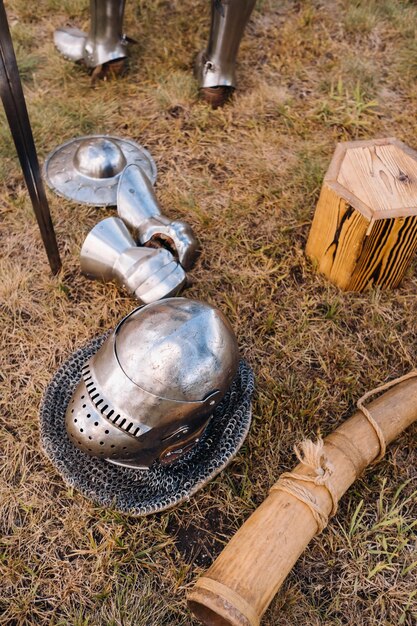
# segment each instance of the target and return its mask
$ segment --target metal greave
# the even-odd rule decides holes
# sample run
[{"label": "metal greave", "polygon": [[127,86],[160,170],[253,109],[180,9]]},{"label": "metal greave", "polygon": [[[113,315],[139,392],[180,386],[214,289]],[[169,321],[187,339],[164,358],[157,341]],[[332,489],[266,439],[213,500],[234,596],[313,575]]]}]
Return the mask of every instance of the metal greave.
[{"label": "metal greave", "polygon": [[105,63],[126,57],[127,53],[126,47],[127,43],[123,33],[123,21],[125,5],[125,0],[90,0],[90,13],[91,17],[90,30],[85,44],[84,53],[84,60],[89,67],[96,67]]},{"label": "metal greave", "polygon": [[224,86],[235,87],[235,67],[238,50],[248,21],[253,10],[256,0],[212,0],[211,27],[208,45],[206,50],[200,57],[198,70],[199,86],[203,88]]}]

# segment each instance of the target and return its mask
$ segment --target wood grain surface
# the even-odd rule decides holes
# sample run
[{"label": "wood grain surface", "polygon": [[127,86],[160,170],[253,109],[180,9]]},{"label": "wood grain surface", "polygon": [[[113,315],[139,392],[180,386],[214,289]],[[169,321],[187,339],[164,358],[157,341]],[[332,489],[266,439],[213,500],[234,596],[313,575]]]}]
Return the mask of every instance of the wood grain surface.
[{"label": "wood grain surface", "polygon": [[347,149],[336,181],[351,192],[369,207],[373,215],[377,220],[386,211],[397,210],[399,216],[417,214],[417,162],[396,145],[388,144],[384,145],[371,145],[364,147]]},{"label": "wood grain surface", "polygon": [[317,265],[317,269],[343,290],[363,291],[374,286],[389,288],[398,286],[411,261],[417,247],[417,155],[409,147],[393,138],[371,141],[351,142],[337,146],[323,184],[306,247],[306,255]]},{"label": "wood grain surface", "polygon": [[[271,490],[269,495],[236,533],[210,568],[196,583],[188,596],[189,607],[202,623],[208,626],[259,626],[263,614],[302,552],[318,531],[317,523],[309,507],[294,496],[282,491]],[[324,440],[324,451],[328,466],[332,468],[331,482],[335,498],[339,500],[350,486],[376,458],[380,451],[380,444],[374,429],[361,411],[357,411]],[[400,433],[417,419],[417,377],[401,382],[368,404],[368,408],[381,430],[387,444],[394,440]],[[309,491],[314,502],[329,514],[332,508],[332,502],[329,492],[325,487],[309,482],[303,482],[303,487]],[[311,475],[311,469],[300,463],[294,470],[297,475]]]}]

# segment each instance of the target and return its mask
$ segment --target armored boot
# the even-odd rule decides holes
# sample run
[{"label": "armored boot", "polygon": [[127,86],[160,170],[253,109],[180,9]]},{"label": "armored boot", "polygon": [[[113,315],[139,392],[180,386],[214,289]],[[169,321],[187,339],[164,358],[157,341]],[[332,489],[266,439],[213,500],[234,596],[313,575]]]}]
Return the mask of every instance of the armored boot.
[{"label": "armored boot", "polygon": [[198,56],[196,66],[196,72],[202,97],[215,108],[222,106],[230,96],[236,86],[235,73],[236,58],[244,30],[257,0],[212,0],[212,6],[211,29],[207,49]]},{"label": "armored boot", "polygon": [[82,62],[92,70],[93,80],[97,78],[105,78],[112,74],[120,74],[124,68],[127,55],[127,38],[122,34],[125,0],[90,0],[90,30],[88,35],[76,28],[61,28],[56,30],[54,34],[54,43],[60,53],[66,58],[75,62]]}]

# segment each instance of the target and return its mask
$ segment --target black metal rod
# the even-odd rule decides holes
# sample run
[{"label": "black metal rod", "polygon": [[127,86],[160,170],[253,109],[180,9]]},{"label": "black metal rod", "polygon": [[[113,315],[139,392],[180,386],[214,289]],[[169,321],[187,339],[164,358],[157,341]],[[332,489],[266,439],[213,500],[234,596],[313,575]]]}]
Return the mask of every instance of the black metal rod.
[{"label": "black metal rod", "polygon": [[43,183],[23,91],[3,1],[0,0],[0,94],[13,138],[34,211],[39,227],[52,272],[56,274],[62,268],[55,234]]}]

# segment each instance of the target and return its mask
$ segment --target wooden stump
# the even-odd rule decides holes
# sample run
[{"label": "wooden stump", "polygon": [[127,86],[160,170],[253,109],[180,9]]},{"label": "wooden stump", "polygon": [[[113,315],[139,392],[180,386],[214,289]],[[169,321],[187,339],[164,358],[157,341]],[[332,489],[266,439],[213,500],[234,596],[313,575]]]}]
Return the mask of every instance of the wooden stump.
[{"label": "wooden stump", "polygon": [[346,142],[338,144],[329,168],[325,176],[306,247],[306,254],[317,265],[317,269],[343,290],[362,291],[374,286],[385,288],[395,287],[400,283],[417,247],[417,153],[402,142],[392,138],[367,141]]}]

